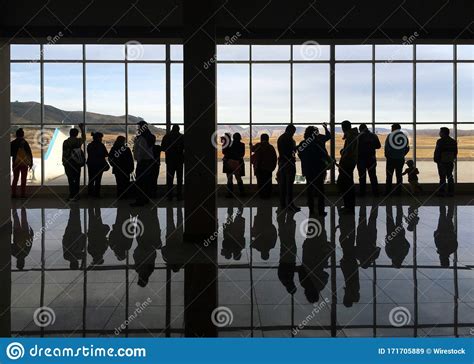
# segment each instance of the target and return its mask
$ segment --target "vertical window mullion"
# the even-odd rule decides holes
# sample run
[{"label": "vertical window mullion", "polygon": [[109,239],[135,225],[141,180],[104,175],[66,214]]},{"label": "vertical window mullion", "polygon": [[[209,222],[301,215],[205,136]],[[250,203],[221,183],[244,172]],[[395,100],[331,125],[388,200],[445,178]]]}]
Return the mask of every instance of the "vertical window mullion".
[{"label": "vertical window mullion", "polygon": [[[329,96],[330,104],[330,129],[332,137],[330,148],[331,159],[335,160],[335,136],[336,138],[335,131],[335,45],[331,43],[330,48],[330,98]],[[331,177],[330,179],[331,183],[335,183],[335,168],[334,163],[331,167]]]},{"label": "vertical window mullion", "polygon": [[44,169],[45,168],[44,161],[44,144],[45,146],[44,123],[44,47],[42,43],[40,46],[40,134],[41,138],[40,145],[40,154],[41,162],[40,160],[41,170],[41,186],[45,185],[44,184],[44,174],[45,176]]},{"label": "vertical window mullion", "polygon": [[[457,60],[457,45],[454,44],[453,47],[453,115],[454,139],[457,141],[457,105],[457,69],[458,65]],[[458,175],[457,170],[458,172],[458,166],[457,159],[455,160],[454,179],[455,183],[457,183]]]}]

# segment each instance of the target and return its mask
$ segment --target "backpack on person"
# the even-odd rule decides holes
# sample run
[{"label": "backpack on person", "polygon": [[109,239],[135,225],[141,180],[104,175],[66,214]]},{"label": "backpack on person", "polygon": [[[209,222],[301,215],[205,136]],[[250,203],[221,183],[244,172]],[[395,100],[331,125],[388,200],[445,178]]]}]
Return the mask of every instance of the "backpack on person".
[{"label": "backpack on person", "polygon": [[30,156],[26,151],[23,143],[21,143],[18,148],[14,162],[14,166],[17,167],[28,167],[32,165],[32,161]]},{"label": "backpack on person", "polygon": [[76,164],[80,166],[84,166],[85,164],[85,157],[84,153],[80,147],[79,148],[75,148],[71,150],[70,160]]}]

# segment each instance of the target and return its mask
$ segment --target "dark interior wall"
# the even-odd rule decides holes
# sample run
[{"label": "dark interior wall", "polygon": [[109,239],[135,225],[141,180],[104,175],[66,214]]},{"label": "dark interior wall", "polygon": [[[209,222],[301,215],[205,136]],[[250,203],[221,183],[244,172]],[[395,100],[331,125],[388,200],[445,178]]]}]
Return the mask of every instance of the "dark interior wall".
[{"label": "dark interior wall", "polygon": [[[387,0],[381,1],[291,0],[257,0],[252,1],[234,0],[219,0],[215,17],[217,36],[222,40],[240,32],[239,41],[264,39],[276,42],[281,41],[308,39],[323,40],[349,40],[368,42],[387,42],[400,43],[415,32],[419,34],[417,42],[429,41],[472,42],[474,27],[472,16],[474,12],[474,2],[470,0]],[[183,33],[183,19],[182,15],[183,1],[197,0],[76,0],[72,1],[58,0],[3,0],[0,4],[0,36],[18,41],[33,42],[62,32],[65,38],[73,39],[90,38],[100,43],[113,38],[146,39],[163,38],[181,40]]]}]

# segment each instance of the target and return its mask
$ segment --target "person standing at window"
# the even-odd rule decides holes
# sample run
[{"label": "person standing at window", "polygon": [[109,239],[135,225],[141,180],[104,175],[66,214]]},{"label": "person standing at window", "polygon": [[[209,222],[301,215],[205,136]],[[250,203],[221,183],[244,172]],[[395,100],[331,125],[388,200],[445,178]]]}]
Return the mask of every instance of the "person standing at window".
[{"label": "person standing at window", "polygon": [[182,197],[183,171],[184,167],[184,139],[182,134],[178,125],[173,125],[170,132],[163,137],[161,148],[165,153],[167,190],[167,198],[172,201],[173,193],[172,195],[174,175],[176,174],[177,184],[177,199],[181,201]]},{"label": "person standing at window", "polygon": [[136,173],[136,201],[130,205],[133,207],[144,206],[149,202],[151,191],[151,171],[154,160],[154,152],[153,148],[156,142],[156,138],[149,129],[148,123],[142,120],[137,124],[138,126],[137,134],[134,145],[134,157],[137,162]]},{"label": "person standing at window", "polygon": [[377,135],[369,130],[365,124],[360,124],[359,129],[359,138],[358,147],[359,145],[357,166],[359,177],[359,191],[361,196],[364,196],[366,192],[366,178],[368,173],[372,190],[374,196],[378,196],[379,192],[378,187],[378,182],[376,172],[376,167],[377,163],[376,158],[376,150],[381,148],[381,144]]},{"label": "person standing at window", "polygon": [[301,209],[294,204],[293,197],[293,186],[296,174],[296,158],[295,160],[296,144],[293,137],[296,131],[295,125],[289,124],[286,128],[284,133],[278,138],[277,145],[279,155],[278,162],[278,178],[280,190],[280,204],[281,208],[290,210],[294,212],[299,212]]},{"label": "person standing at window", "polygon": [[400,196],[403,179],[402,174],[405,161],[405,157],[409,151],[409,139],[401,129],[401,125],[397,123],[391,125],[391,132],[386,139],[384,149],[386,160],[386,196],[392,193],[392,182],[394,172],[396,177],[396,183],[395,194]]},{"label": "person standing at window", "polygon": [[88,194],[93,197],[100,198],[101,181],[103,173],[109,169],[110,167],[106,160],[108,153],[106,148],[102,141],[103,137],[103,134],[99,132],[91,133],[93,141],[87,145],[87,162],[89,179],[88,188]]},{"label": "person standing at window", "polygon": [[126,144],[126,138],[123,136],[118,136],[109,153],[109,161],[112,167],[112,173],[115,176],[117,189],[117,198],[122,199],[126,198],[128,195],[130,184],[130,176],[134,169],[134,163],[132,153],[130,149]]},{"label": "person standing at window", "polygon": [[358,156],[358,128],[352,128],[351,122],[347,120],[344,120],[341,125],[344,136],[343,135],[344,145],[340,152],[341,155],[339,165],[339,173],[337,183],[344,202],[344,207],[340,212],[351,215],[355,214],[354,170],[357,164]]},{"label": "person standing at window", "polygon": [[274,147],[269,142],[269,135],[264,133],[260,138],[260,142],[255,145],[250,144],[250,149],[252,153],[251,162],[253,164],[255,173],[257,180],[258,191],[261,198],[270,198],[272,193],[272,173],[277,164],[277,155]]},{"label": "person standing at window", "polygon": [[233,176],[235,176],[238,186],[240,195],[243,196],[245,193],[242,177],[245,176],[245,167],[244,162],[245,148],[245,144],[241,142],[241,133],[233,133],[232,142],[230,142],[230,137],[228,133],[223,139],[223,149],[224,159],[223,172],[226,173],[227,181],[228,197],[233,197]]},{"label": "person standing at window", "polygon": [[437,140],[434,155],[434,162],[437,163],[439,179],[440,179],[438,196],[442,197],[446,195],[446,179],[448,187],[447,196],[454,196],[454,176],[453,178],[454,162],[457,157],[458,151],[457,142],[450,135],[450,130],[446,127],[441,127],[439,133],[440,139]]},{"label": "person standing at window", "polygon": [[11,188],[11,194],[13,198],[16,198],[16,190],[18,182],[21,174],[21,197],[24,198],[25,197],[26,185],[28,169],[31,169],[33,165],[33,158],[32,154],[31,149],[28,143],[24,138],[24,132],[22,128],[18,128],[16,132],[16,137],[11,143],[10,147],[12,162],[13,174],[13,178]]},{"label": "person standing at window", "polygon": [[79,139],[79,130],[75,128],[72,128],[69,133],[70,137],[63,142],[62,157],[62,162],[65,169],[65,173],[68,179],[69,189],[69,201],[77,201],[79,198],[80,181],[81,169],[85,163],[84,153],[82,149],[82,146],[85,141],[84,124],[78,124],[81,132],[81,136]]}]

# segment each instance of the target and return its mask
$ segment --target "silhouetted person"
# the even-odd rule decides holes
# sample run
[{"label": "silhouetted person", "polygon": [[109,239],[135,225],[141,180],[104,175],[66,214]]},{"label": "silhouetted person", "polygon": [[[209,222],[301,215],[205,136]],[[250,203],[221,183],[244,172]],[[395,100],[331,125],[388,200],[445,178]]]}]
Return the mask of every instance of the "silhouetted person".
[{"label": "silhouetted person", "polygon": [[103,134],[99,132],[94,132],[90,134],[94,140],[87,145],[87,162],[89,182],[88,185],[88,192],[89,196],[100,198],[101,182],[103,173],[109,169],[110,167],[106,159],[108,156],[108,152],[105,146],[102,141],[103,137]]},{"label": "silhouetted person", "polygon": [[365,124],[360,124],[359,129],[358,154],[357,166],[359,177],[359,191],[361,196],[364,196],[366,192],[366,178],[368,173],[372,190],[373,196],[378,196],[379,192],[376,171],[377,160],[376,157],[376,150],[381,148],[381,144],[377,135],[369,130]]},{"label": "silhouetted person", "polygon": [[293,200],[293,189],[296,173],[296,161],[295,157],[296,149],[296,144],[293,137],[296,131],[295,125],[289,124],[286,128],[284,133],[278,138],[277,145],[279,155],[278,160],[278,178],[280,193],[280,204],[281,208],[287,208],[295,212],[300,211],[300,208],[296,206]]},{"label": "silhouetted person", "polygon": [[235,176],[238,185],[240,196],[244,195],[244,186],[242,178],[245,176],[245,166],[244,162],[245,148],[245,144],[241,142],[241,133],[233,133],[232,142],[228,141],[229,135],[228,133],[223,139],[223,147],[222,152],[224,157],[223,160],[223,172],[226,173],[227,181],[228,197],[233,197],[233,177]]},{"label": "silhouetted person", "polygon": [[227,259],[233,259],[237,261],[241,259],[243,249],[245,249],[245,219],[243,216],[243,208],[239,207],[236,213],[233,213],[233,208],[228,206],[227,212],[227,216],[226,220],[223,224],[223,238],[221,254],[223,256]]},{"label": "silhouetted person", "polygon": [[339,227],[340,231],[339,240],[343,255],[340,261],[340,266],[344,277],[345,283],[343,303],[345,307],[352,307],[353,303],[358,303],[360,299],[360,283],[356,249],[355,244],[355,216],[349,215],[339,213]]},{"label": "silhouetted person", "polygon": [[410,150],[408,137],[405,134],[401,129],[401,125],[395,122],[391,127],[391,133],[386,137],[384,148],[384,152],[386,159],[386,196],[392,193],[392,183],[393,175],[395,172],[396,178],[396,182],[395,195],[400,195],[403,181],[402,172],[405,161],[405,157]]},{"label": "silhouetted person", "polygon": [[[151,182],[151,197],[156,198],[158,193],[158,181],[160,169],[161,161],[161,146],[159,145],[155,145],[154,144],[153,149],[154,158],[151,170],[151,174],[150,178]],[[170,195],[167,196],[170,197]]]},{"label": "silhouetted person", "polygon": [[70,209],[68,222],[64,233],[62,242],[63,250],[63,256],[66,261],[69,261],[70,269],[74,270],[79,268],[79,261],[84,262],[86,245],[86,235],[82,231],[79,207],[73,205]]},{"label": "silhouetted person", "polygon": [[286,289],[289,294],[293,294],[297,291],[294,279],[296,268],[296,258],[297,250],[295,238],[296,228],[296,224],[294,217],[295,212],[290,209],[277,214],[278,231],[280,240],[280,256],[278,270],[278,277],[280,281]]},{"label": "silhouetted person", "polygon": [[11,194],[13,198],[17,198],[16,191],[18,181],[21,174],[21,197],[24,198],[26,191],[26,186],[28,169],[31,169],[33,165],[33,157],[31,149],[28,143],[24,137],[24,132],[22,128],[16,129],[16,137],[10,144],[10,149],[12,161],[12,165],[13,177],[11,188]]},{"label": "silhouetted person", "polygon": [[327,268],[328,260],[331,253],[331,249],[328,243],[323,219],[320,220],[321,230],[316,232],[316,235],[310,226],[308,226],[307,238],[304,240],[302,248],[302,262],[298,272],[300,284],[303,287],[305,296],[309,303],[315,303],[319,301],[321,292],[326,286],[330,275],[323,269]]},{"label": "silhouetted person", "polygon": [[272,174],[276,167],[277,163],[277,155],[274,147],[269,142],[269,135],[264,133],[260,137],[260,142],[254,145],[250,144],[250,151],[253,153],[251,157],[251,163],[253,163],[255,175],[257,179],[257,185],[260,197],[263,198],[270,198],[272,194]]},{"label": "silhouetted person", "polygon": [[387,234],[385,240],[385,250],[387,255],[391,260],[394,267],[401,268],[404,260],[409,253],[410,245],[405,236],[405,230],[403,226],[403,212],[401,204],[396,204],[396,221],[394,222],[392,211],[392,205],[388,204],[386,206],[386,220]]},{"label": "silhouetted person", "polygon": [[298,154],[301,160],[302,172],[303,176],[305,176],[307,185],[306,189],[307,195],[307,201],[310,214],[314,214],[314,197],[318,198],[318,215],[323,216],[327,215],[324,211],[325,206],[324,187],[328,157],[327,151],[325,147],[325,142],[331,139],[331,134],[324,123],[325,135],[320,135],[318,129],[313,126],[307,127],[304,134],[304,139],[298,146]]},{"label": "silhouetted person", "polygon": [[182,198],[183,173],[184,159],[184,140],[183,135],[179,131],[180,129],[178,125],[173,125],[171,131],[163,137],[161,148],[165,153],[165,159],[167,171],[167,189],[168,187],[167,195],[168,199],[172,199],[172,193],[174,176],[176,173],[177,185],[177,196],[178,200]]},{"label": "silhouetted person", "polygon": [[133,254],[135,265],[135,269],[138,274],[138,286],[145,287],[148,283],[149,279],[155,268],[155,262],[157,255],[157,249],[162,247],[161,233],[156,206],[150,209],[148,208],[142,209],[138,217],[132,218],[131,224],[135,224],[135,237],[137,241],[137,246]]},{"label": "silhouetted person", "polygon": [[354,175],[354,170],[357,164],[358,156],[358,129],[351,126],[351,121],[346,120],[341,123],[343,134],[344,145],[340,152],[341,155],[339,163],[339,173],[337,182],[340,192],[343,197],[344,206],[340,211],[344,214],[355,214],[355,198]]},{"label": "silhouetted person", "polygon": [[123,199],[130,195],[129,191],[130,185],[130,176],[134,169],[134,163],[132,153],[130,149],[126,144],[126,140],[124,136],[118,136],[109,153],[109,161],[112,167],[112,174],[114,174],[116,182],[116,194],[119,199]]},{"label": "silhouetted person", "polygon": [[154,161],[154,146],[157,138],[150,132],[148,124],[144,121],[140,121],[138,124],[137,134],[134,145],[134,157],[137,162],[136,173],[136,201],[130,205],[133,206],[143,206],[148,203],[151,194],[152,176],[152,169]]},{"label": "silhouetted person", "polygon": [[253,225],[251,231],[251,236],[252,240],[251,247],[255,249],[260,252],[262,260],[268,260],[270,255],[270,251],[275,247],[277,239],[277,228],[273,225],[272,212],[272,206],[257,206],[257,212],[254,218]]},{"label": "silhouetted person", "polygon": [[174,221],[174,208],[170,207],[166,207],[166,245],[162,247],[161,251],[163,259],[166,262],[167,266],[171,268],[173,272],[178,272],[187,259],[183,254],[184,249],[183,246],[183,235],[184,231],[183,218],[183,212],[181,207],[177,207],[177,213],[176,225]]},{"label": "silhouetted person", "polygon": [[414,195],[422,191],[422,188],[418,180],[418,175],[419,173],[418,168],[415,167],[414,162],[413,160],[410,160],[406,161],[407,168],[403,171],[402,175],[407,175],[410,188],[411,191]]},{"label": "silhouetted person", "polygon": [[453,204],[449,204],[447,210],[445,205],[439,205],[439,217],[437,229],[434,233],[434,239],[438,254],[439,254],[440,263],[441,267],[449,268],[450,264],[450,255],[456,252],[458,247],[457,234],[455,230],[453,219],[454,217],[454,208]]},{"label": "silhouetted person", "polygon": [[377,227],[378,205],[373,205],[370,210],[370,214],[367,218],[366,204],[360,205],[359,216],[359,220],[357,228],[356,245],[356,255],[361,267],[365,269],[372,265],[380,255],[381,248],[377,246]]},{"label": "silhouetted person", "polygon": [[130,212],[129,208],[119,205],[116,211],[116,218],[109,235],[108,239],[108,243],[110,247],[115,254],[117,260],[121,261],[125,260],[127,256],[127,252],[131,249],[133,242],[133,236],[128,233],[124,229],[125,224],[130,220]]},{"label": "silhouetted person", "polygon": [[23,270],[25,265],[25,259],[29,254],[31,250],[34,236],[34,233],[28,222],[26,210],[23,206],[21,209],[21,221],[18,216],[17,210],[15,207],[12,212],[13,218],[12,240],[11,251],[12,256],[16,258],[16,266],[18,270]]},{"label": "silhouetted person", "polygon": [[440,139],[437,140],[434,155],[434,162],[437,163],[438,173],[440,181],[438,195],[441,196],[446,196],[446,180],[447,182],[447,196],[454,196],[454,179],[453,175],[454,163],[457,157],[458,149],[456,140],[450,137],[450,132],[448,128],[442,126],[439,133]]},{"label": "silhouetted person", "polygon": [[88,245],[87,249],[92,258],[91,265],[100,265],[104,263],[104,255],[108,248],[108,242],[107,235],[110,229],[109,225],[103,224],[102,220],[100,207],[89,207],[88,211],[89,221],[89,225],[87,233],[88,241]]},{"label": "silhouetted person", "polygon": [[78,124],[81,132],[81,136],[79,139],[79,130],[75,128],[72,128],[69,133],[70,137],[63,142],[62,153],[62,163],[65,169],[65,173],[68,179],[69,191],[69,201],[77,201],[79,198],[81,169],[85,163],[85,158],[82,146],[85,141],[84,124]]}]

